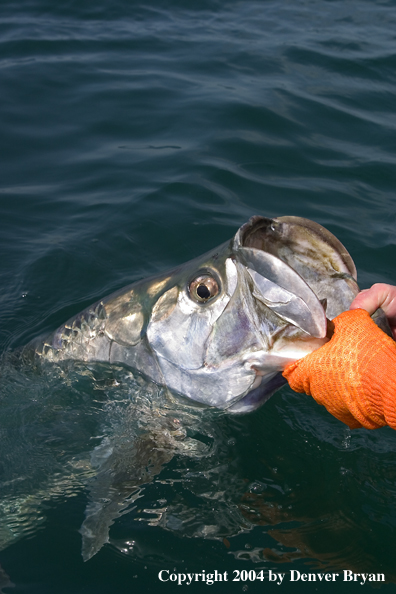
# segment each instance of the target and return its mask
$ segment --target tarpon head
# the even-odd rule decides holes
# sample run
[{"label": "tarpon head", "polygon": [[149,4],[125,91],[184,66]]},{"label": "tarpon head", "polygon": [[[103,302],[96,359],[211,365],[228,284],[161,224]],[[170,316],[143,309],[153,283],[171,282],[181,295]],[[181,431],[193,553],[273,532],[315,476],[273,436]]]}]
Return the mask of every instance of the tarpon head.
[{"label": "tarpon head", "polygon": [[62,326],[38,348],[35,343],[36,353],[42,358],[57,361],[69,359],[121,363],[141,371],[149,378],[192,400],[211,406],[237,412],[255,409],[285,382],[281,374],[285,366],[318,348],[328,340],[328,321],[348,308],[358,291],[355,266],[344,246],[327,230],[312,221],[295,217],[267,218],[255,216],[238,230],[234,238],[202,256],[158,277],[137,282],[98,302]]},{"label": "tarpon head", "polygon": [[164,384],[187,397],[204,404],[237,412],[255,409],[284,383],[281,372],[287,364],[318,348],[328,340],[328,321],[346,309],[358,291],[355,266],[347,251],[332,234],[316,223],[295,217],[272,219],[256,216],[240,228],[233,239],[205,255],[182,266],[160,282],[156,281],[144,289],[153,295],[159,285],[160,290],[149,303],[144,339],[157,361]]}]

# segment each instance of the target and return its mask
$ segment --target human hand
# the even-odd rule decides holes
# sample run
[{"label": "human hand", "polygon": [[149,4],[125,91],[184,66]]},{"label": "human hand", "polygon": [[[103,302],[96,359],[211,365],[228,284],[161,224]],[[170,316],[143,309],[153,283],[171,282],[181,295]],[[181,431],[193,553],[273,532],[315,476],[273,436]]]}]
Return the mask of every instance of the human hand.
[{"label": "human hand", "polygon": [[312,353],[287,366],[283,373],[293,390],[311,395],[320,404],[324,405],[331,414],[352,428],[363,427],[372,429],[387,425],[396,430],[396,386],[394,380],[396,368],[396,343],[379,328],[370,317],[369,313],[361,308],[353,311],[347,311],[334,318],[334,333],[330,341]]},{"label": "human hand", "polygon": [[381,307],[387,317],[392,333],[394,339],[396,340],[396,287],[394,286],[382,283],[376,283],[371,288],[363,290],[356,296],[350,307],[351,310],[356,309],[364,309],[371,315],[379,308]]}]

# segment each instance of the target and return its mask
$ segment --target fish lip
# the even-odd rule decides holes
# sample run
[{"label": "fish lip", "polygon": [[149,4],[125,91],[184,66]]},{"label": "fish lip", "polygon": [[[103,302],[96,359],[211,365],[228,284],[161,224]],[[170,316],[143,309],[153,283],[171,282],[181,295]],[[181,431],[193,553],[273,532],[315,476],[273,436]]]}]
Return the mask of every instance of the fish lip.
[{"label": "fish lip", "polygon": [[254,215],[243,225],[240,227],[235,235],[233,242],[233,250],[238,251],[240,247],[244,247],[245,242],[250,232],[255,231],[263,227],[268,227],[273,230],[274,230],[273,226],[276,220],[276,219],[265,217],[258,215]]},{"label": "fish lip", "polygon": [[254,372],[256,381],[257,376],[261,376],[262,378],[271,373],[279,371],[282,371],[289,361],[285,363],[283,358],[266,350],[260,350],[245,357],[243,363],[245,370]]},{"label": "fish lip", "polygon": [[256,370],[256,373],[255,378],[251,386],[250,387],[249,391],[251,391],[257,388],[261,385],[264,375],[263,373]]}]

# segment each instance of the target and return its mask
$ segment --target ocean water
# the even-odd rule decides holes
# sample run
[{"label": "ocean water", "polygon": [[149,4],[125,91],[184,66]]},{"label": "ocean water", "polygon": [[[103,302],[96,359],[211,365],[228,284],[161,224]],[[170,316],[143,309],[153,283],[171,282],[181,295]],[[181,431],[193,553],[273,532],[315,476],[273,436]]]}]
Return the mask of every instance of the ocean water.
[{"label": "ocean water", "polygon": [[[182,263],[227,240],[252,214],[304,216],[323,224],[343,242],[355,260],[362,289],[378,281],[395,283],[396,229],[396,2],[389,0],[228,0],[170,0],[54,3],[43,0],[2,1],[0,8],[0,349],[5,354],[52,330],[91,303],[129,283]],[[308,573],[334,572],[340,591],[360,590],[359,582],[343,582],[342,570],[386,575],[382,591],[396,591],[396,433],[389,429],[350,431],[312,400],[285,387],[257,412],[239,417],[213,413],[171,410],[173,423],[188,426],[191,434],[172,458],[139,458],[125,446],[125,460],[145,465],[148,479],[110,528],[109,541],[88,562],[82,562],[80,529],[93,484],[87,458],[107,456],[102,435],[128,443],[137,418],[144,424],[156,414],[162,391],[144,386],[140,377],[119,369],[98,379],[84,367],[44,377],[14,368],[3,361],[1,370],[0,465],[2,479],[0,515],[10,517],[11,534],[0,534],[0,590],[17,594],[171,592],[187,587],[195,591],[210,587],[201,581],[189,586],[159,580],[158,573],[228,572],[228,580],[209,586],[216,591],[319,591],[333,587],[327,583],[290,581],[291,570]],[[285,573],[284,583],[268,582],[268,570]],[[139,407],[130,412],[131,390]],[[262,570],[266,581],[251,579]]]}]

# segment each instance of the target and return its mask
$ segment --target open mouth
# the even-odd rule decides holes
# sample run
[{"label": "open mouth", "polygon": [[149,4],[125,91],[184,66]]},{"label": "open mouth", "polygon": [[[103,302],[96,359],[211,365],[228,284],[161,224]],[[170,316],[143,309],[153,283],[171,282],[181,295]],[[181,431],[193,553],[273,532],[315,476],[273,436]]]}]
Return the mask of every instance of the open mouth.
[{"label": "open mouth", "polygon": [[248,412],[258,407],[286,382],[280,373],[286,364],[300,358],[325,343],[331,336],[333,326],[330,320],[347,309],[358,291],[356,280],[356,270],[352,259],[340,241],[317,223],[296,217],[283,217],[274,219],[257,216],[251,218],[235,235],[233,248],[248,277],[253,296],[259,304],[258,311],[267,312],[271,310],[279,321],[279,329],[263,326],[268,346],[249,356],[245,363],[255,374],[249,390],[243,397],[228,408],[229,412]]},{"label": "open mouth", "polygon": [[271,219],[256,218],[251,225],[248,224],[241,228],[240,233],[238,251],[239,257],[245,266],[254,284],[253,294],[255,298],[261,302],[283,320],[290,323],[304,331],[308,335],[318,338],[323,338],[326,334],[327,328],[325,312],[321,303],[315,294],[298,272],[276,254],[270,252],[280,252],[276,248],[277,243],[274,239],[274,234],[280,235],[276,228],[282,225]]},{"label": "open mouth", "polygon": [[305,256],[312,251],[316,254],[317,259],[319,258],[330,261],[333,270],[349,275],[356,280],[357,274],[353,260],[343,244],[329,231],[316,222],[299,217],[291,216],[272,218],[254,216],[244,225],[240,228],[235,238],[240,247],[255,248],[270,253],[290,265],[298,265],[296,255]]},{"label": "open mouth", "polygon": [[315,222],[298,217],[281,217],[273,219],[255,216],[239,229],[234,240],[234,246],[248,270],[255,284],[256,292],[255,297],[260,300],[280,317],[298,327],[311,336],[321,338],[327,334],[327,318],[331,319],[349,307],[350,303],[359,290],[356,281],[356,270],[353,260],[343,245],[332,233]]}]

